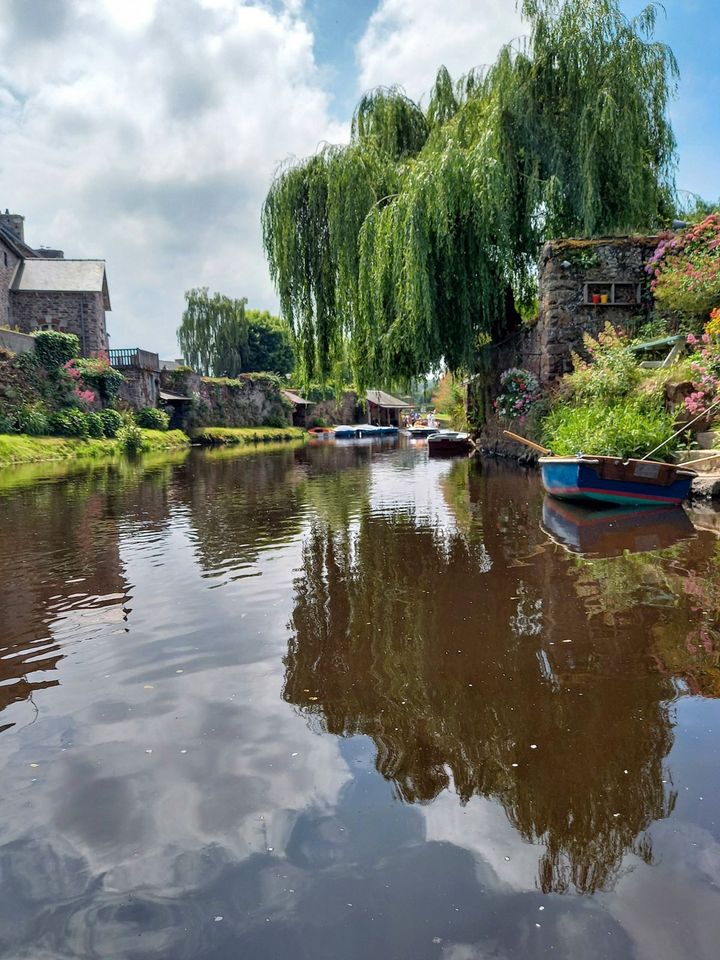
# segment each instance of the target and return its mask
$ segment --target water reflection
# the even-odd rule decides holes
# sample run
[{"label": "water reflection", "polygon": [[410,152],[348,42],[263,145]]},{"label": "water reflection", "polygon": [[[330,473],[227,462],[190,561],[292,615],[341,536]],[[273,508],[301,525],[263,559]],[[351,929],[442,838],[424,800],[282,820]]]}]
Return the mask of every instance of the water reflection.
[{"label": "water reflection", "polygon": [[[99,957],[363,960],[374,955],[411,960],[554,956],[627,957],[714,956],[714,878],[720,879],[720,841],[708,798],[720,783],[713,761],[716,696],[720,693],[720,542],[705,511],[697,536],[656,542],[652,552],[622,552],[602,539],[582,556],[552,542],[542,530],[542,501],[535,475],[486,464],[428,461],[423,450],[377,445],[324,445],[237,456],[221,451],[135,465],[114,464],[7,485],[0,499],[0,677],[2,800],[0,957]],[[659,928],[668,944],[648,953]],[[679,888],[693,907],[675,905]]]}]

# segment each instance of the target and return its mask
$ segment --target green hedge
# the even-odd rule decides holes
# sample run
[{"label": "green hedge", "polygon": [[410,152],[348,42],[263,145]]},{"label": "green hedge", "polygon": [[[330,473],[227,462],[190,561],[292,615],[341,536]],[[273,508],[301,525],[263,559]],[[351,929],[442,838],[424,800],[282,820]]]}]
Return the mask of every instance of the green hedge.
[{"label": "green hedge", "polygon": [[41,331],[34,334],[36,344],[35,355],[40,364],[48,371],[53,371],[58,369],[78,355],[80,351],[80,342],[76,335],[63,333],[56,331]]}]

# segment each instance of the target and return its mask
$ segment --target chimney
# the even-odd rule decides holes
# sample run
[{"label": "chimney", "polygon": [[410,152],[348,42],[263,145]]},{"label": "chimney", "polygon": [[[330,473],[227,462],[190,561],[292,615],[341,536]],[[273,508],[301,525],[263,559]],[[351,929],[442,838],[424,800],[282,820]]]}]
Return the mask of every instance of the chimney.
[{"label": "chimney", "polygon": [[6,207],[5,213],[0,213],[0,226],[4,228],[18,240],[24,244],[24,217],[17,214],[10,214]]}]

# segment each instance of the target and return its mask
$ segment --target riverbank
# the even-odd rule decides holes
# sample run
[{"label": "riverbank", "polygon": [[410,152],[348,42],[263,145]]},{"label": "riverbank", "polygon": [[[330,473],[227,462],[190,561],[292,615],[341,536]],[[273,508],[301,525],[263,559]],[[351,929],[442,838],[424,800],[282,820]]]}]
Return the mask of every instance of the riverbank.
[{"label": "riverbank", "polygon": [[241,428],[223,427],[205,427],[197,429],[191,432],[192,442],[207,446],[222,445],[253,444],[281,441],[300,440],[305,436],[305,431],[298,427],[287,426],[278,428],[272,427]]},{"label": "riverbank", "polygon": [[[85,439],[65,437],[39,437],[20,434],[0,434],[0,466],[9,466],[14,464],[75,459],[92,459],[116,455],[122,452],[119,443],[116,439]],[[163,431],[143,429],[143,453],[159,452],[181,448],[190,445],[190,438],[180,430]]]}]

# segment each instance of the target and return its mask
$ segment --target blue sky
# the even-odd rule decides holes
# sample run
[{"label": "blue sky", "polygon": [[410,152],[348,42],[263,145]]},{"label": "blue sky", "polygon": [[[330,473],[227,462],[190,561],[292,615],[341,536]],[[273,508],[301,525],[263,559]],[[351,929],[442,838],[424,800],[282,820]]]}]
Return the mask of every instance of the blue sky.
[{"label": "blue sky", "polygon": [[[278,309],[262,249],[259,218],[261,204],[277,166],[288,157],[309,155],[322,141],[345,142],[353,107],[363,90],[376,85],[399,83],[415,99],[427,92],[441,63],[455,76],[494,59],[500,46],[523,32],[513,0],[0,0],[0,205],[25,215],[28,243],[64,248],[67,256],[106,258],[113,310],[108,320],[113,346],[140,346],[173,356],[185,289],[200,286],[247,298],[251,306]],[[659,17],[658,38],[672,44],[681,68],[680,96],[671,109],[679,146],[678,186],[713,200],[719,198],[720,0],[667,0],[667,16]],[[639,0],[623,0],[630,15],[641,7]]]}]

